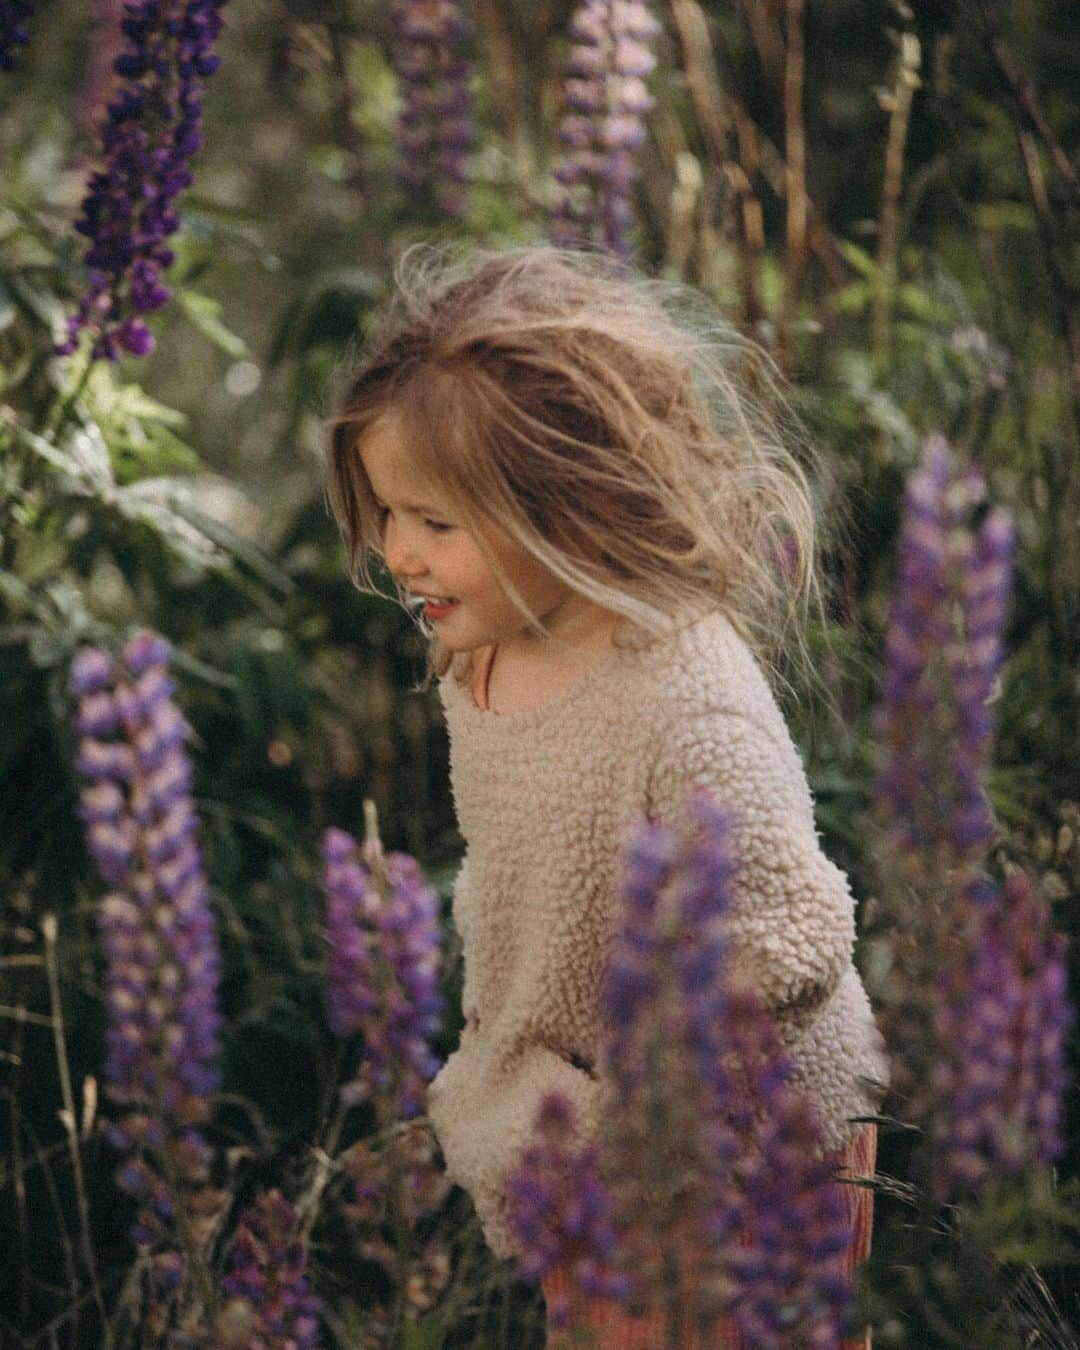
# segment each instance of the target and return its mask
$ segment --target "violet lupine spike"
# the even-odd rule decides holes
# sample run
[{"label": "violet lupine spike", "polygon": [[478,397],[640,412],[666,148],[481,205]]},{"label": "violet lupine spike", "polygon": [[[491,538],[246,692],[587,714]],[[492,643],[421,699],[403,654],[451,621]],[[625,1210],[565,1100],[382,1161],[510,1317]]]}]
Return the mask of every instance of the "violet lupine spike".
[{"label": "violet lupine spike", "polygon": [[[577,1150],[573,1145],[574,1117],[572,1104],[559,1093],[551,1092],[542,1099],[535,1124],[541,1140],[529,1148],[507,1186],[510,1222],[526,1254],[517,1267],[518,1279],[537,1283],[556,1263],[567,1262],[574,1269],[582,1292],[592,1297],[625,1299],[632,1289],[629,1277],[608,1267],[607,1262],[617,1245],[610,1195],[598,1172],[599,1149],[595,1146]],[[550,1325],[563,1328],[569,1324],[570,1306],[548,1307]]]},{"label": "violet lupine spike", "polygon": [[[307,1256],[294,1209],[279,1191],[261,1192],[241,1216],[229,1260],[229,1269],[223,1281],[224,1291],[243,1306],[245,1345],[257,1345],[265,1350],[315,1350],[319,1343],[320,1299],[311,1292],[306,1272]],[[240,1320],[235,1307],[226,1311],[232,1325]]]},{"label": "violet lupine spike", "polygon": [[874,720],[885,754],[874,784],[874,797],[894,846],[910,872],[921,873],[938,863],[972,880],[992,835],[992,819],[984,785],[990,762],[994,718],[987,702],[1000,666],[1012,547],[1012,527],[1002,511],[992,511],[974,535],[967,520],[986,490],[976,469],[955,477],[944,438],[935,435],[928,440],[923,463],[908,482],[898,554],[897,575],[886,643],[882,699]]},{"label": "violet lupine spike", "polygon": [[[830,1346],[838,1342],[852,1292],[844,1261],[852,1235],[842,1194],[831,1180],[833,1166],[823,1155],[820,1130],[808,1101],[790,1087],[793,1068],[773,1023],[753,991],[731,988],[725,977],[729,944],[722,931],[737,870],[732,844],[733,818],[700,789],[691,795],[690,807],[703,832],[686,859],[677,892],[682,934],[694,934],[693,941],[681,941],[674,955],[696,1072],[707,1087],[703,1121],[710,1144],[704,1151],[705,1193],[714,1199],[701,1224],[733,1287],[730,1311],[747,1345],[780,1347],[796,1329],[800,1344]],[[749,1247],[739,1240],[740,1228],[751,1235]]]},{"label": "violet lupine spike", "polygon": [[966,923],[939,977],[937,1011],[938,1057],[933,1071],[932,1186],[937,1200],[956,1199],[978,1193],[994,1178],[1052,1162],[1063,1153],[1062,1102],[1069,1080],[1066,1041],[1073,1014],[1067,998],[1066,938],[1050,931],[1049,908],[1026,875],[1017,871],[987,900],[967,904]]},{"label": "violet lupine spike", "polygon": [[167,674],[170,646],[154,633],[139,633],[125,646],[119,666],[104,650],[84,646],[73,661],[69,688],[79,701],[75,725],[81,737],[77,768],[88,781],[81,793],[80,813],[90,853],[110,890],[100,902],[97,920],[107,960],[106,1001],[109,1018],[105,1072],[107,1096],[125,1112],[107,1133],[112,1145],[130,1156],[116,1174],[119,1186],[142,1202],[132,1235],[137,1244],[150,1246],[164,1236],[179,1200],[164,1181],[166,1170],[190,1191],[207,1185],[210,1151],[197,1128],[210,1114],[210,1097],[219,1083],[217,988],[221,965],[216,931],[196,837],[197,821],[190,797],[192,773],[184,748],[186,724],[172,700],[174,688]]},{"label": "violet lupine spike", "polygon": [[16,48],[29,44],[30,38],[28,25],[33,15],[33,6],[30,0],[0,0],[0,71],[10,71],[15,68],[17,61]]},{"label": "violet lupine spike", "polygon": [[845,1201],[829,1160],[815,1155],[821,1138],[808,1106],[792,1092],[773,1092],[760,1149],[745,1184],[744,1209],[751,1218],[752,1246],[736,1246],[728,1254],[728,1267],[737,1288],[729,1310],[744,1344],[771,1350],[789,1346],[795,1331],[798,1345],[831,1350],[842,1342],[846,1314],[853,1305],[853,1290],[846,1268],[846,1254],[853,1235]]},{"label": "violet lupine spike", "polygon": [[164,241],[180,227],[173,201],[193,181],[189,162],[202,144],[202,103],[205,81],[220,65],[211,48],[222,27],[221,9],[226,0],[129,0],[121,26],[127,45],[113,63],[120,81],[101,125],[103,168],[91,174],[76,229],[91,241],[86,257],[90,283],[77,312],[68,319],[67,340],[57,348],[58,354],[73,354],[83,329],[93,334],[92,358],[117,359],[122,349],[138,357],[152,351],[155,341],[141,316],[161,308],[172,296],[159,277],[176,257]]},{"label": "violet lupine spike", "polygon": [[[356,1081],[344,1090],[353,1102],[375,1100],[406,1121],[422,1113],[425,1088],[441,1066],[428,1044],[440,1027],[446,1003],[438,991],[440,940],[438,896],[424,881],[418,864],[406,854],[395,852],[377,862],[385,871],[384,887],[361,856],[356,840],[342,830],[328,829],[323,840],[326,933],[330,948],[328,979],[329,1022],[336,1035],[346,1036],[361,1032],[364,1037],[363,1061]],[[390,1101],[397,1079],[396,1100]]]},{"label": "violet lupine spike", "polygon": [[465,158],[474,140],[469,87],[470,63],[460,52],[472,31],[458,0],[397,0],[393,10],[394,34],[390,60],[400,81],[403,105],[398,127],[402,182],[409,193],[427,193],[445,214],[458,217],[465,209],[469,177]]},{"label": "violet lupine spike", "polygon": [[[762,1346],[790,1344],[767,1329],[770,1314],[806,1344],[821,1344],[840,1323],[851,1294],[843,1263],[850,1234],[842,1201],[829,1187],[831,1172],[811,1109],[788,1085],[792,1070],[773,1024],[752,992],[727,988],[725,922],[735,870],[729,815],[700,789],[691,795],[691,811],[700,829],[691,845],[681,850],[670,827],[643,821],[623,851],[622,922],[605,972],[601,998],[609,1030],[602,1069],[617,1110],[597,1152],[569,1149],[573,1123],[568,1103],[554,1094],[545,1100],[537,1126],[547,1134],[510,1182],[525,1277],[544,1273],[557,1261],[569,1261],[585,1294],[611,1296],[637,1316],[673,1296],[656,1264],[654,1241],[671,1241],[675,1216],[697,1229],[690,1238],[706,1270],[693,1307],[686,1299],[684,1316],[710,1330],[729,1309],[748,1327],[765,1327]],[[659,1158],[658,1132],[679,1141],[680,1162]],[[757,1234],[753,1247],[741,1246],[743,1233]],[[671,1212],[661,1213],[663,1195],[671,1196]]]},{"label": "violet lupine spike", "polygon": [[654,104],[644,82],[657,63],[649,45],[661,29],[643,0],[581,0],[570,21],[569,32],[572,42],[564,83],[564,111],[558,134],[565,152],[554,170],[556,179],[566,190],[550,216],[552,241],[567,247],[599,242],[618,257],[627,260],[632,252],[629,235],[633,219],[631,196],[637,173],[634,155],[646,137],[642,118]]}]

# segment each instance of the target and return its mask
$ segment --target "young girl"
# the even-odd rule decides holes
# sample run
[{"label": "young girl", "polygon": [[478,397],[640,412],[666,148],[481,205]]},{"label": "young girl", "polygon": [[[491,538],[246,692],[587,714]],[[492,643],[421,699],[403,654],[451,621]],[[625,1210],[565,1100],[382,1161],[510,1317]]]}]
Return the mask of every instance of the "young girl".
[{"label": "young girl", "polygon": [[[460,1045],[428,1088],[429,1113],[452,1179],[469,1191],[496,1257],[521,1254],[508,1222],[506,1182],[521,1161],[544,1093],[556,1089],[573,1102],[582,1143],[601,1137],[601,978],[615,928],[619,854],[635,822],[647,815],[689,831],[689,789],[702,785],[736,814],[737,876],[730,929],[736,970],[755,984],[774,1018],[839,1169],[865,1176],[874,1172],[875,1127],[852,1121],[877,1111],[887,1078],[883,1046],[853,960],[853,901],[845,876],[821,853],[802,764],[766,677],[783,645],[783,625],[820,591],[815,565],[815,502],[809,480],[759,401],[741,394],[728,370],[732,350],[746,358],[750,345],[722,341],[686,289],[630,276],[604,256],[531,246],[448,255],[418,245],[398,264],[396,297],[331,425],[330,497],[363,587],[378,593],[369,562],[381,556],[405,603],[422,603],[431,678],[437,675],[450,738],[452,791],[467,852],[454,886],[453,917],[463,943],[465,1024]],[[628,1318],[614,1303],[576,1298],[577,1316],[602,1347],[661,1346],[660,1318]],[[855,1222],[852,1267],[869,1251],[872,1191],[840,1182]],[[549,1309],[570,1291],[569,1272],[556,1267],[542,1282]]]}]

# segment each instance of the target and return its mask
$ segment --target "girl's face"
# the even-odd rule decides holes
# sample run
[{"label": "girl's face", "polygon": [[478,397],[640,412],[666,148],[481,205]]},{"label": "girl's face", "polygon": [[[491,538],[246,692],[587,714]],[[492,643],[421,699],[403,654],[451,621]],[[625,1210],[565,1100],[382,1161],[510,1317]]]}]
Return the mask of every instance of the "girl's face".
[{"label": "girl's face", "polygon": [[[383,549],[389,571],[412,592],[456,602],[445,616],[431,620],[442,645],[449,651],[463,651],[494,643],[536,654],[545,640],[533,634],[482,555],[473,534],[459,524],[445,496],[413,464],[392,411],[382,416],[368,431],[358,450],[383,519]],[[611,615],[580,596],[542,567],[530,554],[493,528],[485,538],[499,563],[532,610],[554,634],[576,642],[596,629],[598,618]]]}]

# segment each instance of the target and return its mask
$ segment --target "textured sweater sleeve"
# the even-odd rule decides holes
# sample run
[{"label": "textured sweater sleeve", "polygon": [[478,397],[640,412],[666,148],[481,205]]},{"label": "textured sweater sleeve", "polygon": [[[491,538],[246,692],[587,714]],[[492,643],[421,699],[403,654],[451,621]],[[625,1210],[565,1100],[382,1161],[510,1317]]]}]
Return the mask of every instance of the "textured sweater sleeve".
[{"label": "textured sweater sleeve", "polygon": [[649,778],[649,815],[685,832],[691,825],[687,799],[692,787],[703,787],[734,814],[733,839],[738,867],[734,882],[730,926],[733,972],[746,978],[772,1012],[800,1020],[830,997],[850,964],[854,938],[854,903],[846,877],[822,852],[814,823],[812,801],[800,757],[780,717],[774,728],[735,712],[713,710],[679,721],[666,735]]}]

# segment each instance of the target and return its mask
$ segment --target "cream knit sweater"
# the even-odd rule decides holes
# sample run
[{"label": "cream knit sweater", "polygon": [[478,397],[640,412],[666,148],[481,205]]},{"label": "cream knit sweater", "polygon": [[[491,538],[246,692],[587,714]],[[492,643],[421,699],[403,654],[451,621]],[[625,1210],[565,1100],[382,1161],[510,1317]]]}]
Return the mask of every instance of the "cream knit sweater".
[{"label": "cream knit sweater", "polygon": [[619,853],[635,823],[646,814],[687,831],[690,787],[703,786],[736,814],[737,871],[731,917],[734,963],[761,991],[795,1065],[795,1081],[817,1106],[828,1150],[843,1148],[861,1128],[849,1119],[876,1111],[888,1076],[883,1043],[853,961],[854,907],[846,876],[821,852],[803,765],[766,681],[746,645],[723,616],[715,612],[652,646],[616,649],[558,696],[538,708],[503,715],[480,710],[450,672],[439,681],[450,741],[451,786],[466,853],[455,883],[452,916],[463,943],[465,1024],[459,1046],[428,1088],[428,1111],[450,1178],[470,1194],[492,1250],[498,1258],[517,1257],[521,1249],[508,1224],[505,1186],[528,1146],[540,1099],[549,1089],[565,1093],[575,1109],[581,1143],[601,1136],[605,1089],[597,1071],[603,1039],[598,993],[616,922]]}]

